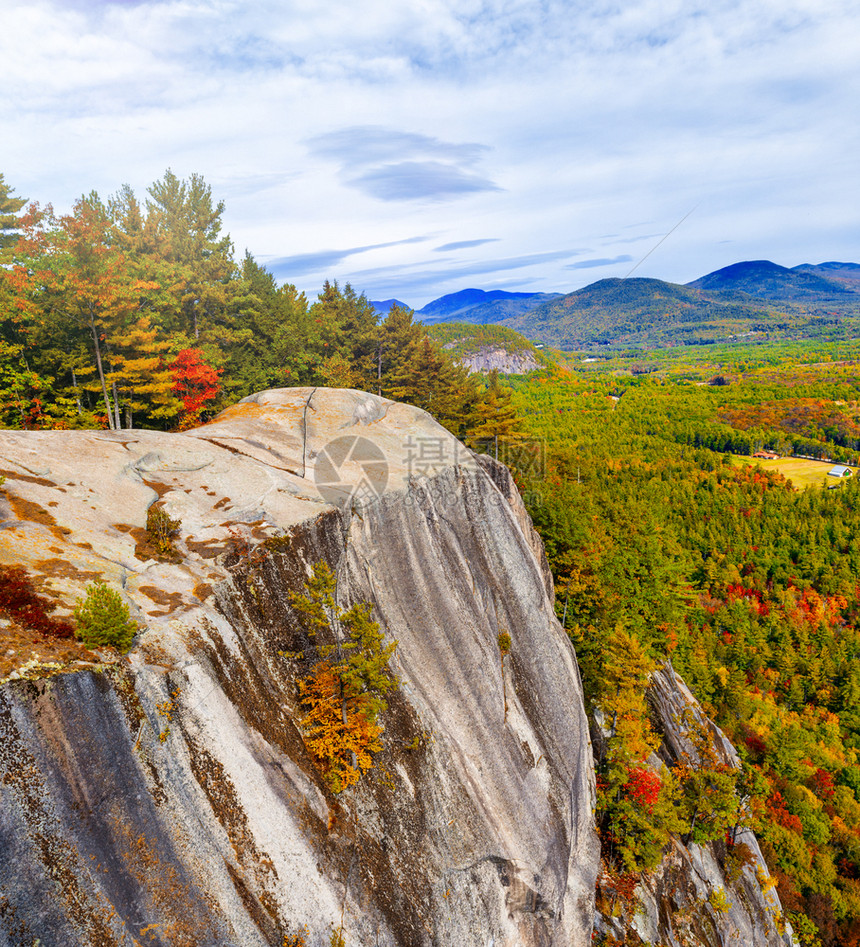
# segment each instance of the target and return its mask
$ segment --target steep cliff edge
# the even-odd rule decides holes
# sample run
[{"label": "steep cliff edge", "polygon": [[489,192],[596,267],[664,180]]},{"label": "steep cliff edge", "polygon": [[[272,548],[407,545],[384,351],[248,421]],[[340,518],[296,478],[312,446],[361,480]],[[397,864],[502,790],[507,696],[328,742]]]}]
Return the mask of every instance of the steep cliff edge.
[{"label": "steep cliff edge", "polygon": [[[4,482],[0,562],[22,564],[69,606],[97,576],[122,591],[143,629],[127,658],[0,686],[0,945],[279,945],[305,927],[307,945],[322,947],[341,926],[348,947],[578,947],[590,942],[597,854],[591,750],[574,653],[555,620],[544,564],[506,471],[493,465],[492,476],[424,412],[358,392],[292,388],[252,396],[202,428],[179,435],[148,432],[1,432]],[[399,641],[392,667],[401,681],[385,716],[384,750],[357,786],[334,798],[316,772],[302,742],[293,658],[308,642],[287,600],[322,559],[337,572],[339,602],[369,601],[387,637]],[[155,502],[180,523],[176,562],[155,556],[145,532],[147,509]],[[497,636],[510,633],[512,653],[502,661]]]}]

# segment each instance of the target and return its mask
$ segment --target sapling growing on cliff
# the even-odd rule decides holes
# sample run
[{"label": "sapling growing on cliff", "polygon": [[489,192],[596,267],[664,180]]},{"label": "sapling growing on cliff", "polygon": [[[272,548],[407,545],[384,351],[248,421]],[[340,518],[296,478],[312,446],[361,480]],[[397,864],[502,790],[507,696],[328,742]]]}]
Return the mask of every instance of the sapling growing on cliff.
[{"label": "sapling growing on cliff", "polygon": [[128,607],[123,601],[119,593],[101,581],[95,581],[87,586],[85,599],[79,599],[73,615],[77,624],[76,635],[87,647],[113,646],[122,651],[128,650],[137,631],[137,624],[131,619]]},{"label": "sapling growing on cliff", "polygon": [[356,782],[362,772],[372,767],[372,754],[380,750],[379,738],[384,728],[378,723],[379,714],[388,707],[384,696],[396,686],[396,680],[388,669],[388,662],[396,647],[396,641],[385,645],[378,623],[372,620],[370,603],[356,603],[346,611],[335,602],[335,575],[326,563],[318,562],[305,586],[305,594],[291,594],[291,605],[301,617],[309,637],[329,637],[333,642],[319,645],[317,649],[322,659],[298,683],[299,696],[306,711],[303,727],[307,749],[320,767],[332,792],[339,792]]},{"label": "sapling growing on cliff", "polygon": [[177,534],[181,525],[180,520],[171,518],[162,507],[154,505],[148,509],[146,527],[147,535],[152,544],[161,555],[171,559],[179,557],[174,543],[174,538]]}]

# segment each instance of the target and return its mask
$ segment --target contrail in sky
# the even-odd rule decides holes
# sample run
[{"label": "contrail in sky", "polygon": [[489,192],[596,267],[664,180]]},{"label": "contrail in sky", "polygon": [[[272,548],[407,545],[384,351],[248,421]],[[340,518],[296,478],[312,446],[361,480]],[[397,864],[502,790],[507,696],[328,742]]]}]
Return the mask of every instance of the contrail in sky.
[{"label": "contrail in sky", "polygon": [[698,203],[666,234],[645,254],[623,278],[624,279],[628,278],[665,240],[696,210],[699,205]]}]

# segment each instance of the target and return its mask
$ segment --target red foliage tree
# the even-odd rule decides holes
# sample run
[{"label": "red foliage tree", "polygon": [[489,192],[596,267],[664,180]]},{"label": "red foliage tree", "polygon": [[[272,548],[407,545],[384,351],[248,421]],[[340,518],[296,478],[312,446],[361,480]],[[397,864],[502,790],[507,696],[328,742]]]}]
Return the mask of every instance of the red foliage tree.
[{"label": "red foliage tree", "polygon": [[660,777],[650,769],[637,767],[630,770],[624,789],[625,794],[634,804],[651,813],[658,800],[661,786]]},{"label": "red foliage tree", "polygon": [[183,412],[178,426],[183,429],[193,426],[208,403],[216,398],[221,388],[219,378],[222,370],[213,368],[203,359],[203,354],[199,349],[189,348],[179,352],[170,366],[173,378],[172,389],[183,402]]},{"label": "red foliage tree", "polygon": [[834,796],[835,790],[835,785],[832,775],[824,769],[818,768],[809,781],[809,787],[816,796],[825,801],[829,801]]}]

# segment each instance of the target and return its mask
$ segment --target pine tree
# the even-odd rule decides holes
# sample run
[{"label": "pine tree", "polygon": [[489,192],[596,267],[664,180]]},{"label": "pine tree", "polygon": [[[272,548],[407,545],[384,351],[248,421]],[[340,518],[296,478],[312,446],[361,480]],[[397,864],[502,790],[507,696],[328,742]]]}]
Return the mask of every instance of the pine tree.
[{"label": "pine tree", "polygon": [[498,371],[494,369],[490,372],[487,391],[475,402],[474,411],[476,421],[470,432],[472,440],[477,442],[492,440],[495,459],[498,459],[498,447],[500,439],[509,441],[515,439],[521,430],[522,424],[516,408],[512,403],[511,390],[500,386]]},{"label": "pine tree", "polygon": [[168,169],[160,181],[155,182],[148,190],[151,200],[147,200],[147,224],[150,229],[156,254],[170,265],[172,276],[171,292],[177,300],[182,320],[181,328],[197,341],[205,327],[214,323],[231,323],[229,311],[237,285],[231,279],[235,274],[230,236],[221,236],[221,219],[224,209],[223,200],[214,204],[210,187],[199,174],[192,174],[187,181],[181,181]]},{"label": "pine tree", "polygon": [[4,175],[0,172],[0,263],[3,258],[2,251],[10,247],[16,243],[18,238],[17,232],[19,223],[16,213],[21,210],[26,203],[26,199],[14,197],[12,189],[4,182]]}]

